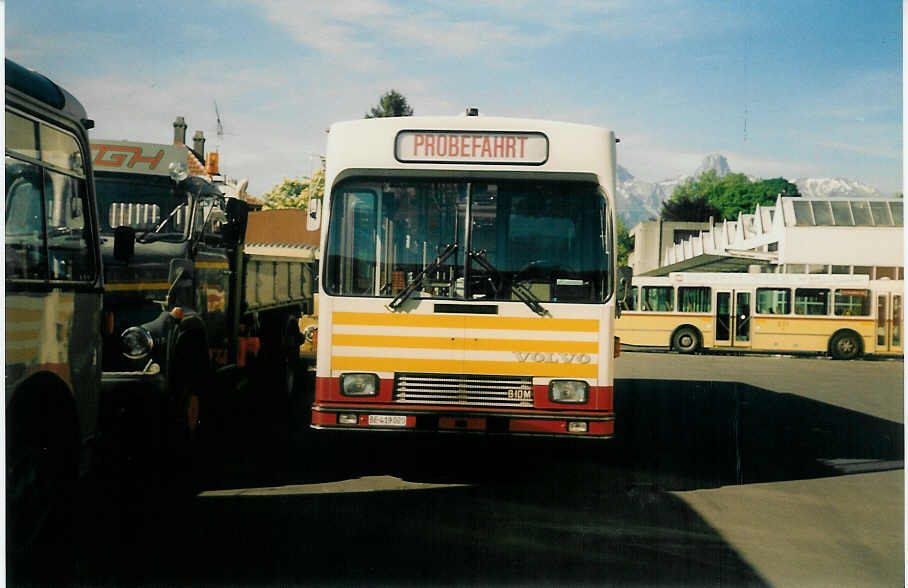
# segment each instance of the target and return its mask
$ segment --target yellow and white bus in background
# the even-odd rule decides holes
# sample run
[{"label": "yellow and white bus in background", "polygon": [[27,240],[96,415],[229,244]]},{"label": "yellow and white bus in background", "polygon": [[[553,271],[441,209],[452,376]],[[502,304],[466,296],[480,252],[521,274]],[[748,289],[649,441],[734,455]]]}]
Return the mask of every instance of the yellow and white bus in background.
[{"label": "yellow and white bus in background", "polygon": [[673,273],[666,277],[635,277],[617,324],[617,333],[624,344],[669,347],[683,353],[692,353],[705,349],[828,353],[836,359],[851,359],[866,354],[902,354],[903,280],[873,280],[861,275],[703,273]]},{"label": "yellow and white bus in background", "polygon": [[323,221],[316,384],[311,426],[317,429],[443,431],[605,438],[614,435],[613,370],[615,301],[614,212],[616,141],[613,131],[584,125],[523,119],[480,117],[469,111],[467,116],[382,118],[336,123],[329,129]]}]

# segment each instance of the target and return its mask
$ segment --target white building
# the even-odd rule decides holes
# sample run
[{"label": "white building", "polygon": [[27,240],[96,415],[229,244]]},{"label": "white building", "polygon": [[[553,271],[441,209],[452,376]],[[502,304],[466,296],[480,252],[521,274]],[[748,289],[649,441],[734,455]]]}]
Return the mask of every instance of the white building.
[{"label": "white building", "polygon": [[[874,279],[886,278],[903,279],[904,254],[903,205],[902,199],[833,199],[825,200],[794,197],[779,197],[774,206],[757,206],[752,214],[741,213],[736,221],[708,222],[696,234],[676,242],[665,239],[665,226],[678,223],[653,221],[638,224],[630,233],[635,236],[635,252],[628,257],[636,275],[666,275],[670,272],[687,271],[751,271],[793,273],[865,274]],[[662,251],[658,267],[651,266],[652,247]],[[640,226],[654,223],[661,226],[655,231]],[[662,240],[661,248],[656,242]]]}]

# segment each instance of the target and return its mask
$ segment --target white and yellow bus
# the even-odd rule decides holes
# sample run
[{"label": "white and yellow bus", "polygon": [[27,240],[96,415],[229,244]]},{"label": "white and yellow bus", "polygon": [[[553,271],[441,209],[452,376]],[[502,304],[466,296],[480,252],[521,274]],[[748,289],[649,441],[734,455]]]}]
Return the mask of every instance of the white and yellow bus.
[{"label": "white and yellow bus", "polygon": [[617,334],[626,345],[669,347],[683,353],[692,353],[705,349],[828,353],[836,359],[852,359],[865,354],[902,355],[903,280],[873,280],[861,275],[697,273],[671,273],[668,277],[635,277],[617,325]]},{"label": "white and yellow bus", "polygon": [[5,334],[6,541],[10,578],[16,575],[30,556],[34,562],[48,562],[48,548],[59,540],[57,536],[75,511],[76,482],[98,439],[100,430],[101,313],[103,289],[96,204],[87,131],[93,124],[79,101],[51,80],[10,60],[5,61]]},{"label": "white and yellow bus", "polygon": [[613,131],[585,125],[522,119],[469,116],[454,117],[408,117],[361,120],[333,124],[328,139],[320,288],[316,390],[311,423],[315,429],[442,431],[606,438],[614,434],[613,371],[615,299],[614,214],[616,140]]}]

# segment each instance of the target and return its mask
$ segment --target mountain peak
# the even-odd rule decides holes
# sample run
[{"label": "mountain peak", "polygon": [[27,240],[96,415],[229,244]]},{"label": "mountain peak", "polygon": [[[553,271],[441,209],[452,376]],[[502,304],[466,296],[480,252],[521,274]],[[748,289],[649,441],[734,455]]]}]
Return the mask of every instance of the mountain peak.
[{"label": "mountain peak", "polygon": [[625,168],[619,165],[617,167],[617,178],[618,182],[622,182],[634,179],[634,176]]},{"label": "mountain peak", "polygon": [[699,176],[704,173],[711,170],[716,172],[717,176],[721,178],[730,173],[731,171],[726,158],[723,155],[716,153],[706,155],[695,173],[695,176]]}]

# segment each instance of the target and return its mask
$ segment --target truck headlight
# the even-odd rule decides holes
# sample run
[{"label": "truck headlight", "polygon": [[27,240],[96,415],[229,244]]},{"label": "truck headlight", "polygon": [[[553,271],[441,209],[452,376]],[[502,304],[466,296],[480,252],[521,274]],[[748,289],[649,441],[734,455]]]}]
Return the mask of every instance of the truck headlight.
[{"label": "truck headlight", "polygon": [[347,373],[340,376],[340,383],[341,393],[346,396],[373,396],[377,395],[379,387],[378,375],[369,373]]},{"label": "truck headlight", "polygon": [[563,403],[584,403],[588,400],[589,392],[589,387],[588,383],[578,380],[552,380],[549,385],[549,394],[551,401]]},{"label": "truck headlight", "polygon": [[127,328],[121,335],[121,343],[124,356],[130,359],[141,359],[147,357],[150,353],[154,344],[153,338],[150,332],[145,328],[138,326]]}]

